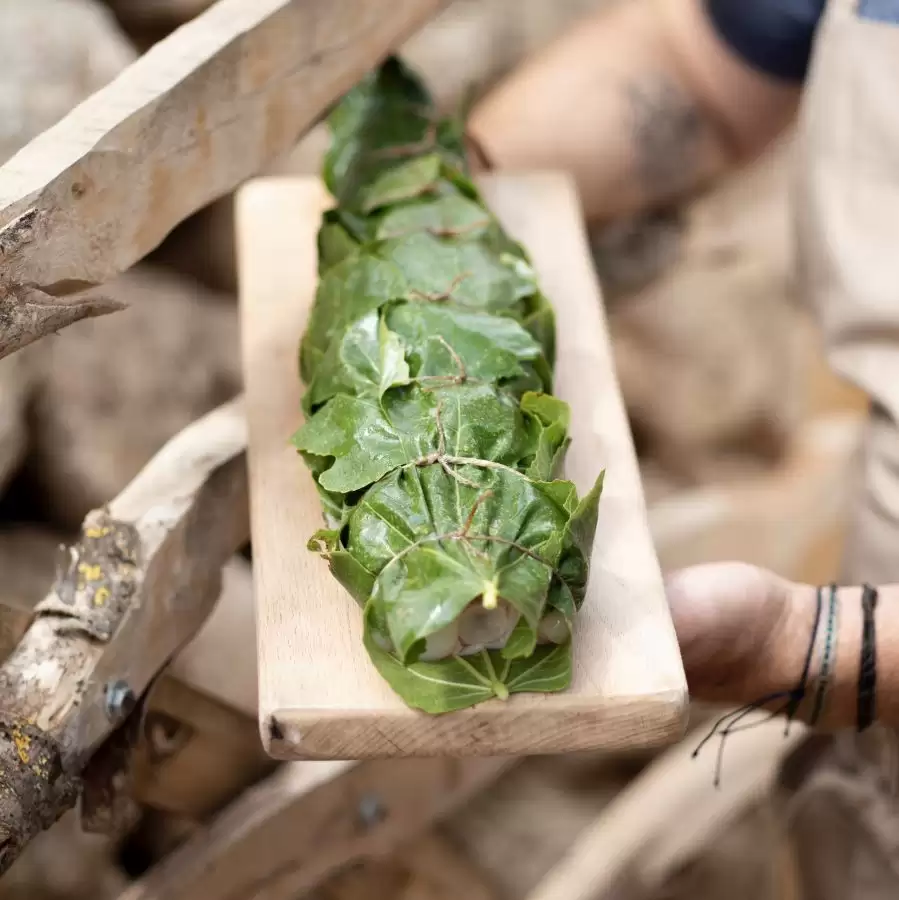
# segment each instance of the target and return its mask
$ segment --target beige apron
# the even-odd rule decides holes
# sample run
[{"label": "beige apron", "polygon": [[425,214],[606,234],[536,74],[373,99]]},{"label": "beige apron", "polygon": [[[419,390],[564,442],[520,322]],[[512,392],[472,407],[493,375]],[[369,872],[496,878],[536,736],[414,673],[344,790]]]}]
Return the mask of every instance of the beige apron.
[{"label": "beige apron", "polygon": [[818,34],[800,121],[800,161],[797,206],[800,275],[808,297],[819,312],[833,368],[868,392],[874,406],[866,444],[864,481],[845,573],[846,580],[885,583],[899,580],[899,370],[899,24],[863,19],[858,9],[891,8],[899,19],[899,0],[830,0]]},{"label": "beige apron", "polygon": [[[797,210],[800,274],[808,298],[818,312],[833,368],[869,393],[872,407],[864,448],[863,469],[844,568],[844,581],[880,584],[899,581],[899,181],[899,0],[829,0],[819,31],[801,115]],[[861,737],[849,731],[835,739],[816,737],[806,742],[785,761],[781,776],[781,795],[798,855],[805,900],[878,900],[899,897],[899,801],[897,797],[895,735],[873,728]]]}]

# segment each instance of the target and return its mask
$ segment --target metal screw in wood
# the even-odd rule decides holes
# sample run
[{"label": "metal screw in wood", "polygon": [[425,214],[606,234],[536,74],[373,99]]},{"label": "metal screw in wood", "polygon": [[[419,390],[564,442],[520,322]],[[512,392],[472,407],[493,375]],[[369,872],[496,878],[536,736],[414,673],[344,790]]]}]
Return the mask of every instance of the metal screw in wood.
[{"label": "metal screw in wood", "polygon": [[358,807],[358,814],[360,822],[367,828],[371,828],[383,821],[387,813],[386,809],[380,797],[374,794],[366,794],[360,799]]},{"label": "metal screw in wood", "polygon": [[105,699],[107,717],[112,721],[121,722],[135,709],[137,699],[127,682],[120,680],[111,683],[106,686]]}]

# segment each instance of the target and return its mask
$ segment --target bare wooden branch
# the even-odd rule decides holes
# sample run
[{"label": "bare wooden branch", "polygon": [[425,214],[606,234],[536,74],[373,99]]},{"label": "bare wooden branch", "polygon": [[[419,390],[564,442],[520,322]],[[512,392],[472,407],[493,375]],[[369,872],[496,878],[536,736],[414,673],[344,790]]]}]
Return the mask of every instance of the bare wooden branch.
[{"label": "bare wooden branch", "polygon": [[713,835],[722,833],[741,812],[771,790],[783,756],[803,739],[803,725],[795,725],[789,736],[785,736],[782,719],[755,722],[755,728],[730,733],[727,746],[726,777],[715,784],[716,756],[714,747],[694,758],[693,750],[707,726],[701,725],[689,739],[667,750],[628,785],[578,837],[561,860],[529,894],[526,900],[610,900],[614,897],[657,895],[666,879],[712,839]]},{"label": "bare wooden branch", "polygon": [[[276,767],[277,763],[265,754],[259,735],[257,720],[222,704],[166,674],[153,688],[147,700],[147,711],[140,737],[132,747],[132,792],[135,799],[161,812],[201,820],[218,811],[250,785],[257,782]],[[233,642],[220,646],[219,653],[226,658],[236,650]],[[255,655],[255,647],[249,646],[245,650]]]},{"label": "bare wooden branch", "polygon": [[301,896],[350,863],[390,852],[489,784],[513,761],[494,759],[461,760],[443,759],[381,760],[358,763],[329,761],[288,764],[233,802],[211,824],[181,846],[120,896],[120,900],[247,900],[264,896],[268,900],[289,900]]},{"label": "bare wooden branch", "polygon": [[463,897],[467,900],[499,900],[500,893],[485,872],[466,854],[456,847],[444,836],[433,832],[429,832],[417,838],[403,848],[398,855],[417,879],[430,889],[418,893],[449,897]]},{"label": "bare wooden branch", "polygon": [[198,209],[226,193],[292,146],[321,113],[382,57],[445,4],[446,0],[349,0],[326,2],[304,0],[223,0],[155,46],[111,83],[14,156],[0,171],[0,357],[78,319],[111,311],[115,303],[85,296],[83,290],[125,270],[158,245],[171,229]]},{"label": "bare wooden branch", "polygon": [[76,778],[98,746],[115,730],[164,664],[198,631],[219,595],[222,565],[248,537],[248,524],[245,458],[246,430],[241,400],[218,409],[176,436],[107,508],[89,514],[52,591],[36,608],[35,619],[15,650],[0,668],[0,844],[0,872],[8,867],[24,844],[41,829],[49,826],[75,800]]},{"label": "bare wooden branch", "polygon": [[212,0],[155,0],[149,3],[144,0],[109,0],[109,4],[119,19],[123,21],[130,27],[154,27],[165,26],[170,27],[182,24],[202,13],[211,5]]}]

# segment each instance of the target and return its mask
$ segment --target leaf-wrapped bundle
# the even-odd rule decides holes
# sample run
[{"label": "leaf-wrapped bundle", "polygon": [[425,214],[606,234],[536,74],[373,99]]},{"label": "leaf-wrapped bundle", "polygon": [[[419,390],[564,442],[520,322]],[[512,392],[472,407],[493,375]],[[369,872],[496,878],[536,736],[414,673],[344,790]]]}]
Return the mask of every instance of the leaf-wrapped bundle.
[{"label": "leaf-wrapped bundle", "polygon": [[377,669],[407,704],[436,715],[515,692],[564,690],[571,679],[571,627],[584,596],[602,478],[583,499],[559,473],[568,442],[569,407],[551,394],[554,335],[552,308],[541,294],[526,252],[505,234],[465,171],[461,124],[453,119],[438,121],[424,87],[397,59],[389,59],[348,94],[328,117],[332,141],[325,163],[324,178],[337,203],[324,217],[318,236],[320,284],[299,355],[307,420],[293,439],[311,469],[322,499],[326,525],[308,545],[328,559],[332,572],[363,608],[366,648]]}]

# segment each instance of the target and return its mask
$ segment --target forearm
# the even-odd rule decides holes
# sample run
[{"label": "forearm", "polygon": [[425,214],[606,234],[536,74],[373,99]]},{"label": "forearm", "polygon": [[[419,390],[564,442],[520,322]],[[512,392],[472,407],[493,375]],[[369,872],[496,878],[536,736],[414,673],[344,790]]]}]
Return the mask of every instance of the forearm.
[{"label": "forearm", "polygon": [[493,167],[506,168],[563,168],[575,175],[588,218],[600,221],[639,211],[695,190],[757,152],[786,125],[795,110],[798,90],[757,73],[735,58],[717,37],[697,0],[629,0],[592,16],[508,78],[479,104],[470,118],[470,132]]}]

